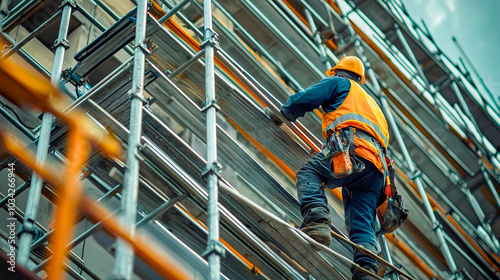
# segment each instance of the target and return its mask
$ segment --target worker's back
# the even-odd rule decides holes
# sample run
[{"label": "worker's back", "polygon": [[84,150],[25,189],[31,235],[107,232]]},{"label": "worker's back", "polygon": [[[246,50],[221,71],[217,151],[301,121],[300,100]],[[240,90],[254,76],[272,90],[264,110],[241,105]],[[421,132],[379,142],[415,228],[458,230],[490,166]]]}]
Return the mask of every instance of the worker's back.
[{"label": "worker's back", "polygon": [[[326,134],[329,129],[336,130],[352,127],[361,130],[376,138],[376,139],[384,149],[387,148],[389,141],[389,134],[387,122],[381,109],[372,97],[356,82],[346,78],[340,77],[330,77],[329,79],[339,79],[342,81],[332,82],[339,85],[335,89],[338,93],[333,94],[334,98],[330,103],[341,105],[333,109],[331,106],[324,106],[323,122],[322,123],[323,133],[326,139]],[[372,162],[382,171],[383,167],[379,157],[379,147],[374,146],[372,142],[360,138],[356,138],[353,143],[357,146],[356,154]],[[341,93],[345,91],[346,84],[345,80],[349,81],[349,89],[347,95]]]}]

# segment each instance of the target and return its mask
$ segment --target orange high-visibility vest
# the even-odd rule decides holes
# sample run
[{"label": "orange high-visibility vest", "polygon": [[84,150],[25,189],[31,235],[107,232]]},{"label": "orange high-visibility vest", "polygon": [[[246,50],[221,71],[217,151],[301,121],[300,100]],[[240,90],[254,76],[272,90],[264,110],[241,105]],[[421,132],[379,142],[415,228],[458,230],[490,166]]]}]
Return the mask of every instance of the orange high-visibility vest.
[{"label": "orange high-visibility vest", "polygon": [[[376,138],[383,147],[387,148],[389,141],[389,132],[386,119],[380,108],[373,98],[367,94],[363,88],[356,82],[349,80],[351,84],[351,88],[347,96],[343,102],[335,111],[323,114],[322,126],[323,130],[323,135],[326,139],[328,129],[341,129],[351,127],[362,130]],[[371,142],[359,138],[355,138],[354,143],[356,147],[355,153],[375,164],[379,170],[383,171],[383,165],[379,156],[379,147],[375,147]]]}]

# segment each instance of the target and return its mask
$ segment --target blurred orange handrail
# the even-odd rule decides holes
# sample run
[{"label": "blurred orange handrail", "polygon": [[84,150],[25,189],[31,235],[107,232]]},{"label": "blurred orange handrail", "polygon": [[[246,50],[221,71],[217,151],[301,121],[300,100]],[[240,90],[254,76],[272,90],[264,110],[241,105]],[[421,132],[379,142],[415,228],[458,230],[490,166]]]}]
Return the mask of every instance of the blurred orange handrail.
[{"label": "blurred orange handrail", "polygon": [[50,82],[24,69],[20,66],[8,60],[0,61],[0,80],[3,84],[0,88],[0,94],[20,108],[29,107],[53,114],[68,126],[67,160],[62,173],[46,164],[41,165],[37,163],[34,153],[25,149],[24,145],[10,139],[4,132],[0,130],[0,149],[7,151],[60,191],[61,195],[54,219],[56,230],[51,240],[54,256],[50,261],[47,270],[49,279],[64,279],[63,268],[63,263],[68,253],[67,245],[73,236],[77,213],[79,208],[95,219],[101,221],[104,227],[127,241],[135,250],[137,255],[141,258],[163,277],[170,279],[192,279],[193,275],[187,272],[172,258],[167,256],[155,246],[139,235],[131,236],[128,231],[123,228],[115,217],[105,207],[83,195],[81,182],[77,178],[85,162],[90,154],[92,144],[108,157],[120,158],[122,153],[120,144],[114,137],[98,127],[82,112],[78,110],[73,110],[66,114],[62,112],[70,104],[69,99],[61,94]]}]

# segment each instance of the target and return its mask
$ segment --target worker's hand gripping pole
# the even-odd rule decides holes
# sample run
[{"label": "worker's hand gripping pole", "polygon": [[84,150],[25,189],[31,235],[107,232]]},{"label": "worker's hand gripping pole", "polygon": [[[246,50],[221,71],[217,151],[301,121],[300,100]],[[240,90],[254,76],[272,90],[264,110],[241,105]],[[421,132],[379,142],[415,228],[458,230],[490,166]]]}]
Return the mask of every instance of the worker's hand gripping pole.
[{"label": "worker's hand gripping pole", "polygon": [[278,107],[270,100],[265,96],[264,91],[269,97],[271,94],[240,66],[233,60],[222,50],[218,52],[218,57],[221,61],[225,65],[246,84],[247,84],[258,100],[263,106],[267,106],[287,127],[281,126],[288,134],[296,134],[291,138],[297,139],[301,139],[298,143],[305,149],[312,152],[319,152],[321,144],[310,132],[299,123],[292,123],[281,114]]},{"label": "worker's hand gripping pole", "polygon": [[[264,108],[264,113],[278,126],[291,138],[300,146],[310,154],[311,156],[315,154],[319,151],[319,147],[312,144],[310,140],[305,135],[301,133],[302,131],[300,130],[282,114],[276,108],[277,114],[272,111],[269,107]],[[284,123],[289,125],[281,125]]]},{"label": "worker's hand gripping pole", "polygon": [[283,121],[277,116],[279,115],[274,114],[272,110],[268,107],[267,107],[263,109],[265,113],[277,126],[281,126],[283,123]]}]

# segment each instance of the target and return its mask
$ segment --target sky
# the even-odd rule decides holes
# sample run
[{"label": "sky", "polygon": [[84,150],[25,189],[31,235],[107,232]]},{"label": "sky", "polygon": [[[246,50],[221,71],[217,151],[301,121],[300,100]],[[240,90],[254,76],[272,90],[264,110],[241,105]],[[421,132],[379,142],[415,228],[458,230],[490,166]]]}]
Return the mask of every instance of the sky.
[{"label": "sky", "polygon": [[[491,92],[499,103],[500,92],[500,0],[401,0],[405,6],[412,19],[420,25],[423,18],[432,36],[439,47],[453,62],[459,62],[458,57],[461,56],[458,49],[451,39],[454,35],[462,47]],[[468,70],[472,72],[472,68],[468,65]]]}]

